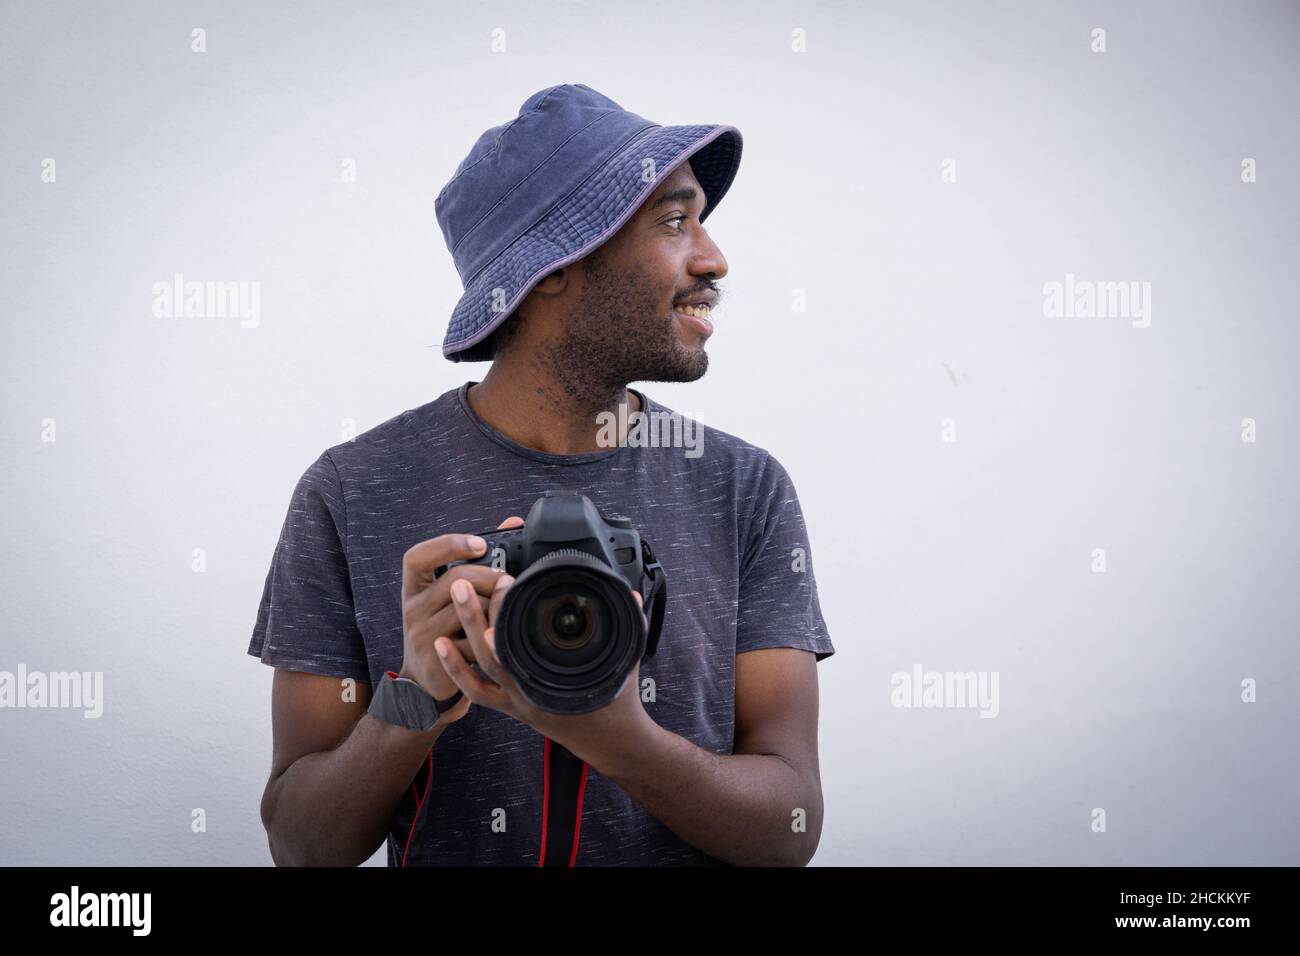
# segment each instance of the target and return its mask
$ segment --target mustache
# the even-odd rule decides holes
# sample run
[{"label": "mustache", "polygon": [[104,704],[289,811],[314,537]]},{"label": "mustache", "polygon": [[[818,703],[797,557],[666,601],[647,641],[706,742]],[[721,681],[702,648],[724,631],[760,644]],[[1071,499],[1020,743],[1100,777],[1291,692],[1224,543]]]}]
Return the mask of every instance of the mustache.
[{"label": "mustache", "polygon": [[721,290],[711,285],[705,285],[690,291],[682,295],[674,300],[674,305],[689,303],[693,297],[698,295],[703,292],[708,292],[716,297],[716,304],[720,304],[724,295]]}]

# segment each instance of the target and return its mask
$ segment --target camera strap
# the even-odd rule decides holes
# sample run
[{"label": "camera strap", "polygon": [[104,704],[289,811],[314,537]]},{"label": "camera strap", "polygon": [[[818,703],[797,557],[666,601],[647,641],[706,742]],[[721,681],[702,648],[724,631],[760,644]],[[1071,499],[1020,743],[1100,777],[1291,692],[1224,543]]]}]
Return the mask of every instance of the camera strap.
[{"label": "camera strap", "polygon": [[[541,847],[538,866],[573,866],[577,856],[582,818],[582,803],[588,772],[588,764],[549,737],[544,737],[544,782]],[[666,573],[654,556],[650,545],[643,538],[641,542],[644,573],[649,582],[648,595],[643,595],[650,608],[646,656],[654,656],[660,636],[666,607],[667,591]]]},{"label": "camera strap", "polygon": [[646,656],[653,656],[656,651],[662,627],[667,597],[667,583],[666,574],[659,562],[655,560],[651,547],[643,537],[641,542],[644,573],[650,581],[650,594],[646,596],[650,609]]},{"label": "camera strap", "polygon": [[561,745],[544,737],[544,786],[541,849],[538,866],[573,866],[577,855],[582,816],[582,803],[589,765]]}]

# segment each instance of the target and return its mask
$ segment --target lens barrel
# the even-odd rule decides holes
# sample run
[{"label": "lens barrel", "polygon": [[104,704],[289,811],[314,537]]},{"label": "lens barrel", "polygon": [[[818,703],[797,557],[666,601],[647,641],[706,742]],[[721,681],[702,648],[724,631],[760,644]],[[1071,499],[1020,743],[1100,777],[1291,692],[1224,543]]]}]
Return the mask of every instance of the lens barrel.
[{"label": "lens barrel", "polygon": [[621,690],[634,664],[644,655],[647,637],[643,617],[626,580],[597,558],[576,549],[557,549],[534,562],[518,576],[508,591],[498,615],[497,655],[535,706],[554,713],[586,714],[609,703]]}]

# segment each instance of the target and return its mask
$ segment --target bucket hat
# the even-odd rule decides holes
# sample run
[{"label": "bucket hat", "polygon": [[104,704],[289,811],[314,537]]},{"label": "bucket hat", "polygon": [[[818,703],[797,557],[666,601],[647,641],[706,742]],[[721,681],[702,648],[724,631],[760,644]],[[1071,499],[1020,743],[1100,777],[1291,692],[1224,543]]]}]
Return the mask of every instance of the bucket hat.
[{"label": "bucket hat", "polygon": [[525,101],[514,119],[484,131],[435,200],[435,214],[465,291],[451,314],[442,354],[452,362],[490,360],[486,338],[509,317],[538,282],[553,271],[578,260],[611,238],[670,174],[687,160],[706,195],[701,222],[714,210],[736,176],[742,149],[741,132],[728,124],[662,126],[626,110],[606,96],[583,84],[561,84],[536,92]]}]

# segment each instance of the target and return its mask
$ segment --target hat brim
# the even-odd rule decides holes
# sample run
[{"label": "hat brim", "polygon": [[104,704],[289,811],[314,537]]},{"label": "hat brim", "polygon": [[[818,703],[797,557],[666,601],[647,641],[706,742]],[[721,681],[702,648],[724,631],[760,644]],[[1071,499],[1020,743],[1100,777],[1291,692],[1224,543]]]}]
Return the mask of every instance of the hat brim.
[{"label": "hat brim", "polygon": [[[612,237],[675,169],[688,160],[707,200],[699,221],[707,219],[731,186],[739,167],[743,141],[738,128],[724,125],[654,126],[639,134],[536,223],[519,236],[472,278],[452,313],[442,354],[453,362],[491,360],[485,340],[503,323],[541,279],[550,273],[580,259]],[[655,177],[646,182],[643,170],[655,169]]]}]

